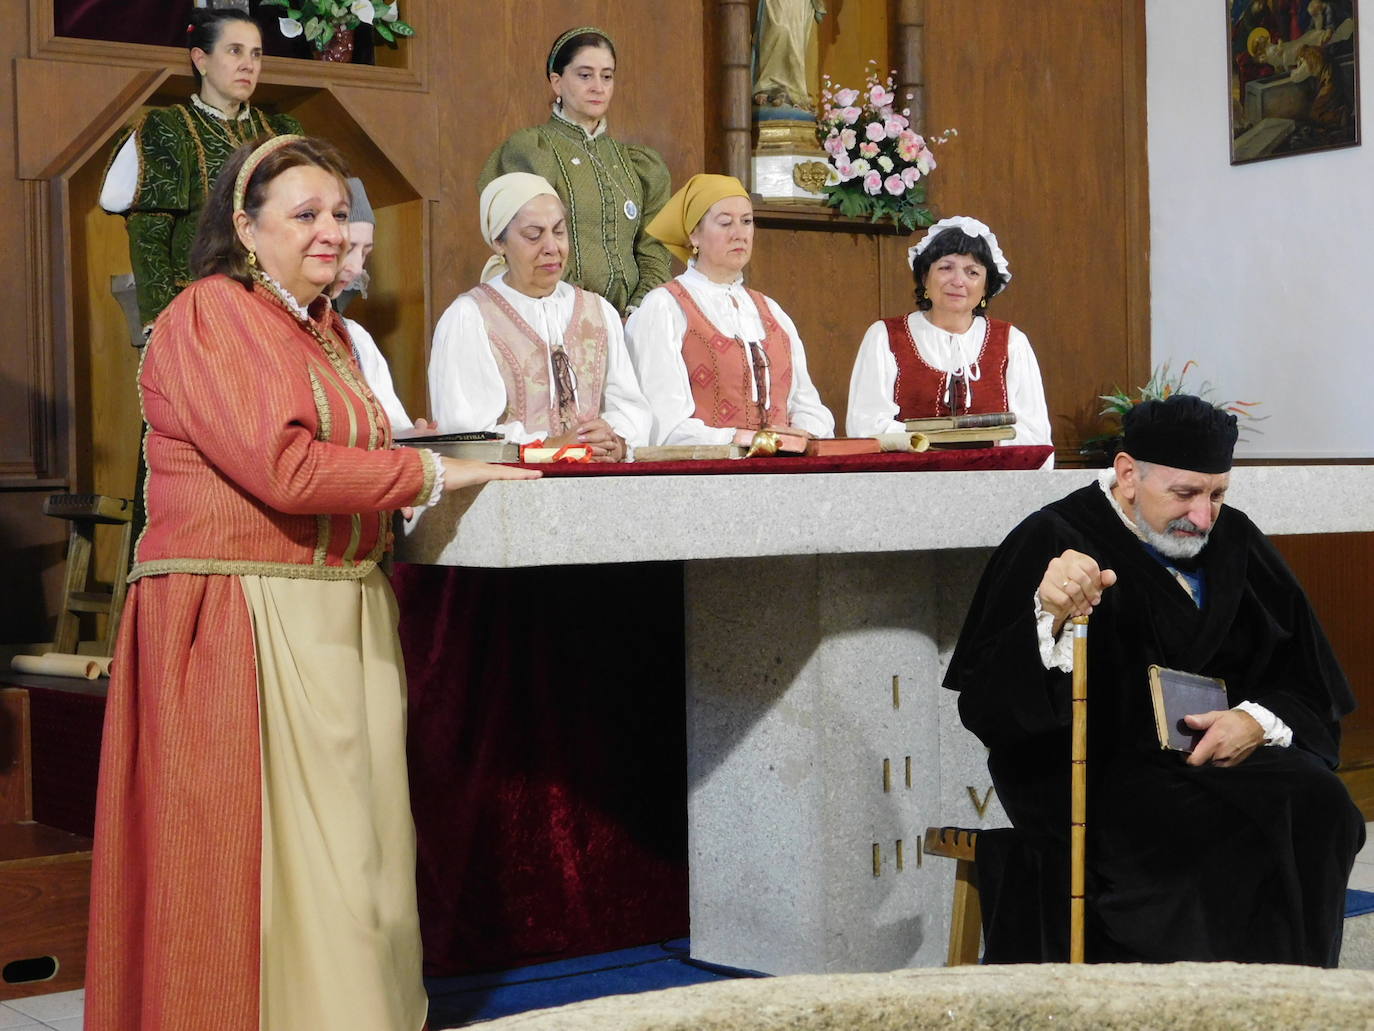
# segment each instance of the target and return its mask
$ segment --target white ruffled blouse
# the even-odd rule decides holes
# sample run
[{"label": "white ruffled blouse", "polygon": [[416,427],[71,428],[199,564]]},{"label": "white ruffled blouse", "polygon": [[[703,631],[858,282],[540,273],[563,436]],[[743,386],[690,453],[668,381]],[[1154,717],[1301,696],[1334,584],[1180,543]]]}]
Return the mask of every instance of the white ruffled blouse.
[{"label": "white ruffled blouse", "polygon": [[[626,324],[626,336],[639,381],[653,411],[653,443],[658,444],[718,444],[732,441],[736,427],[713,428],[694,416],[696,406],[681,349],[688,321],[676,299],[663,286],[650,291]],[[757,307],[745,289],[742,276],[729,284],[718,284],[691,266],[675,280],[681,283],[709,321],[724,334],[745,342],[745,359],[750,355],[746,344],[761,342],[765,332]],[[823,438],[834,433],[834,417],[821,400],[807,369],[804,347],[792,320],[770,297],[765,302],[791,343],[793,378],[787,404],[788,424]]]},{"label": "white ruffled blouse", "polygon": [[[869,436],[903,431],[903,423],[896,418],[899,409],[894,399],[898,363],[889,346],[886,325],[881,320],[870,325],[859,347],[851,377],[846,427],[849,436]],[[1009,330],[1006,381],[1009,410],[1017,416],[1015,437],[999,443],[1021,445],[1043,445],[1052,443],[1049,417],[1037,361],[1026,335],[1013,326]],[[977,360],[986,330],[986,320],[980,316],[973,318],[971,327],[964,334],[953,334],[936,327],[927,319],[924,312],[915,311],[905,318],[922,360],[934,368],[946,372],[968,371],[972,398],[978,395],[982,373]],[[1044,467],[1053,467],[1052,455]]]},{"label": "white ruffled blouse", "polygon": [[[431,407],[440,432],[495,430],[514,443],[527,443],[545,434],[529,430],[520,421],[498,422],[507,408],[506,390],[479,307],[472,299],[461,295],[449,306],[436,327],[428,370]],[[592,294],[592,303],[599,304],[607,330],[607,364],[601,416],[631,447],[648,444],[652,423],[650,407],[641,390],[627,351],[620,316],[604,298]],[[547,354],[562,342],[573,313],[575,289],[562,281],[548,297],[529,297],[508,285],[504,275],[489,282],[548,345]]]}]

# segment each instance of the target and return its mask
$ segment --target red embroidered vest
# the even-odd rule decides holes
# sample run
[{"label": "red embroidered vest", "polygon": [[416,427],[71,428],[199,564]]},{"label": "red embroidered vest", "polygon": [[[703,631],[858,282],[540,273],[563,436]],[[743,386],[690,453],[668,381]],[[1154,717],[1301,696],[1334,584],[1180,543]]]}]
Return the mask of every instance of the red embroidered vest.
[{"label": "red embroidered vest", "polygon": [[696,406],[693,416],[709,426],[758,429],[766,425],[788,426],[787,401],[790,395],[793,377],[790,339],[769,310],[764,296],[756,291],[747,291],[757,308],[765,332],[762,347],[768,363],[768,407],[764,412],[760,403],[754,400],[754,369],[740,340],[725,335],[709,321],[683,285],[671,280],[666,286],[681,308],[687,320],[687,329],[682,342],[682,354]]},{"label": "red embroidered vest", "polygon": [[519,421],[530,431],[553,437],[600,417],[607,365],[607,327],[595,295],[574,286],[576,296],[570,320],[562,343],[576,381],[576,412],[560,410],[557,392],[548,375],[551,363],[548,345],[495,288],[483,283],[466,294],[478,305],[506,392],[506,407],[499,422]]},{"label": "red embroidered vest", "polygon": [[922,359],[909,328],[906,315],[883,320],[887,329],[888,343],[898,366],[893,398],[899,409],[896,418],[900,420],[946,416],[954,414],[978,414],[1006,412],[1009,408],[1006,380],[1010,323],[985,318],[985,337],[977,357],[981,370],[981,379],[975,382],[973,406],[963,406],[955,413],[945,401],[946,390],[951,373],[933,367]]}]

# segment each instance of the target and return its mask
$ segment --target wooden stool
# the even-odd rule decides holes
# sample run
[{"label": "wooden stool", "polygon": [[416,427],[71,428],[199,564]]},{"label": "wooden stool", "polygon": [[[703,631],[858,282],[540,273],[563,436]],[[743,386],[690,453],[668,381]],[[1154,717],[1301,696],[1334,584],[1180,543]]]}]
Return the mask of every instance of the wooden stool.
[{"label": "wooden stool", "polygon": [[16,688],[0,688],[0,1000],[77,989],[84,983],[91,863],[91,840],[33,822],[28,691]]},{"label": "wooden stool", "polygon": [[956,859],[955,878],[947,959],[947,966],[978,964],[981,932],[981,907],[975,862],[978,831],[952,827],[927,827],[922,846],[925,854]]},{"label": "wooden stool", "polygon": [[[70,528],[65,581],[52,650],[59,653],[76,653],[80,638],[80,614],[85,613],[104,613],[108,616],[101,655],[112,655],[127,588],[126,578],[131,547],[133,504],[130,500],[99,495],[56,494],[44,499],[43,514],[70,521]],[[95,528],[97,524],[121,525],[119,553],[113,583],[107,588],[91,584],[90,577]]]}]

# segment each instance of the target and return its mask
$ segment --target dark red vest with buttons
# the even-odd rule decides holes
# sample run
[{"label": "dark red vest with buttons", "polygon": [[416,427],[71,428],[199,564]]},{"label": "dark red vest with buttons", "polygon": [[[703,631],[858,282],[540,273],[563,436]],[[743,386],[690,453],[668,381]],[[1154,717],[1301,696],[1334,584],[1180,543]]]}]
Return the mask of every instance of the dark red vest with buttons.
[{"label": "dark red vest with buttons", "polygon": [[898,420],[938,417],[959,414],[985,414],[1009,411],[1006,379],[1010,323],[985,318],[985,336],[977,357],[982,376],[973,386],[973,406],[964,405],[954,412],[945,401],[946,390],[951,373],[935,368],[923,360],[909,329],[906,315],[883,320],[887,330],[889,347],[896,361],[897,373],[894,389],[894,401],[899,407]]}]

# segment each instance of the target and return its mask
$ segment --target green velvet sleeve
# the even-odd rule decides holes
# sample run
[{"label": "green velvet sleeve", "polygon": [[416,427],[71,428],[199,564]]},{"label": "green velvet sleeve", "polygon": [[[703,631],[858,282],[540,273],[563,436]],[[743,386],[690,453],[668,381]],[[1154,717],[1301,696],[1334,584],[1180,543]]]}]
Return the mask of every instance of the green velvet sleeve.
[{"label": "green velvet sleeve", "polygon": [[628,302],[628,307],[637,307],[649,291],[671,279],[671,258],[663,244],[647,232],[645,227],[664,206],[671,195],[671,177],[665,162],[657,152],[645,146],[626,145],[625,149],[630,161],[643,186],[644,206],[635,240],[635,257],[639,272],[639,281]]},{"label": "green velvet sleeve", "polygon": [[542,176],[557,188],[561,185],[561,177],[557,162],[547,142],[536,128],[527,128],[517,132],[494,150],[485,163],[479,177],[477,187],[479,192],[498,176],[513,172],[527,172]]},{"label": "green velvet sleeve", "polygon": [[267,123],[276,135],[300,134],[304,135],[305,131],[299,121],[291,115],[283,114],[271,114],[266,117]]},{"label": "green velvet sleeve", "polygon": [[189,212],[192,207],[192,177],[197,175],[197,156],[187,128],[174,107],[150,110],[134,129],[139,159],[138,182],[130,211],[163,211],[177,213]]}]

